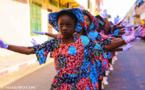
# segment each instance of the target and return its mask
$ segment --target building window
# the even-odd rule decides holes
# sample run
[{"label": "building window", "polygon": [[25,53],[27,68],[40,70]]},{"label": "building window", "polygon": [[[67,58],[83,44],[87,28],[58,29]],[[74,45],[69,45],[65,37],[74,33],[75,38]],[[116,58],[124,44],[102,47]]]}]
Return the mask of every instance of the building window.
[{"label": "building window", "polygon": [[61,9],[64,9],[66,6],[60,3],[59,6]]},{"label": "building window", "polygon": [[58,6],[58,2],[54,0],[49,0],[50,4],[56,6],[57,7]]},{"label": "building window", "polygon": [[69,3],[67,3],[66,6],[66,8],[69,8]]},{"label": "building window", "polygon": [[37,34],[33,34],[32,31],[41,31],[41,25],[42,27],[41,22],[41,6],[42,8],[41,4],[35,3],[34,2],[30,4],[30,25],[31,35],[35,35]]},{"label": "building window", "polygon": [[43,2],[45,2],[45,0],[40,0]]},{"label": "building window", "polygon": [[88,0],[88,9],[90,9],[90,0]]}]

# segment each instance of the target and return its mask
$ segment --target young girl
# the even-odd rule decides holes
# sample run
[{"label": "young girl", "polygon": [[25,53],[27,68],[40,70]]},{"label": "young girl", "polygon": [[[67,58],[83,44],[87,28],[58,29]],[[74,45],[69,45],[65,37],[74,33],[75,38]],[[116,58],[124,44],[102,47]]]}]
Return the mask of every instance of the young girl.
[{"label": "young girl", "polygon": [[[26,47],[11,45],[4,43],[1,39],[0,42],[0,47],[3,48],[13,51],[25,54],[31,54],[35,53],[37,56],[39,63],[42,64],[46,62],[47,55],[49,52],[53,52],[53,56],[55,59],[55,68],[57,72],[57,74],[54,78],[51,88],[53,90],[62,89],[66,90],[67,89],[77,89],[81,90],[88,89],[94,90],[98,88],[98,83],[96,74],[95,70],[91,71],[89,66],[83,66],[85,62],[86,64],[91,61],[89,61],[90,56],[87,57],[89,58],[85,58],[84,55],[85,50],[87,50],[92,53],[91,56],[97,60],[102,56],[102,49],[99,44],[84,36],[73,36],[74,31],[78,31],[82,29],[83,26],[84,28],[83,22],[84,24],[83,14],[81,10],[76,8],[74,9],[69,9],[54,13],[50,13],[49,18],[49,23],[57,30],[61,33],[61,36],[57,38],[51,39],[47,41],[40,45],[37,45],[33,47]],[[115,46],[111,46],[112,48],[113,49],[125,44],[135,39],[134,35],[128,39],[123,40]],[[87,72],[83,70],[85,69],[83,68],[87,69]]]}]

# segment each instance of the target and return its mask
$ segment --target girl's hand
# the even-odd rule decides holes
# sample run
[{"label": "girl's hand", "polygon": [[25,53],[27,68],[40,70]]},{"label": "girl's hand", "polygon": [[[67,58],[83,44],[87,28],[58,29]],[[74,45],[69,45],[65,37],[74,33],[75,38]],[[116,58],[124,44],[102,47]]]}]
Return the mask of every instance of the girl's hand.
[{"label": "girl's hand", "polygon": [[0,48],[4,48],[7,49],[9,45],[5,43],[1,40],[0,41]]},{"label": "girl's hand", "polygon": [[116,19],[115,17],[114,20],[114,25],[117,25],[120,20],[119,16],[117,15]]},{"label": "girl's hand", "polygon": [[32,31],[32,33],[43,35],[45,35],[45,32],[37,31]]},{"label": "girl's hand", "polygon": [[107,18],[107,10],[105,8],[103,11],[103,14],[100,15],[104,18]]},{"label": "girl's hand", "polygon": [[134,23],[133,25],[126,25],[125,28],[130,28],[134,27]]},{"label": "girl's hand", "polygon": [[139,36],[141,31],[143,28],[139,26],[138,28],[133,31],[131,35],[127,36],[123,36],[122,38],[124,39],[126,43],[129,43],[135,41],[135,39]]},{"label": "girl's hand", "polygon": [[35,39],[33,37],[31,42],[33,45],[33,46],[37,45],[37,43]]},{"label": "girl's hand", "polygon": [[139,37],[142,32],[143,28],[144,27],[139,26],[139,27],[135,29],[134,34],[137,39],[138,35]]},{"label": "girl's hand", "polygon": [[130,48],[134,47],[133,46],[131,43],[127,44],[127,46],[123,47],[122,46],[123,51],[127,51],[131,49]]}]

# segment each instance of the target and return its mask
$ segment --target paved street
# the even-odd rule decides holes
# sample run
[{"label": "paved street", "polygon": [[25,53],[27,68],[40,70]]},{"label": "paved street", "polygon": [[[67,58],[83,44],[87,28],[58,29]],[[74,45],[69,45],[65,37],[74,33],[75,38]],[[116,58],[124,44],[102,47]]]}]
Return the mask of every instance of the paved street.
[{"label": "paved street", "polygon": [[[11,86],[9,87],[20,86],[24,86],[24,88],[29,87],[33,87],[36,89],[19,89],[22,90],[49,90],[50,87],[53,79],[54,75],[56,75],[56,73],[54,67],[54,63],[51,63],[49,64],[43,68],[40,69],[28,75],[27,76],[20,79],[9,85],[7,85],[7,87]],[[5,89],[8,90],[10,89]],[[13,89],[16,90],[18,89]]]},{"label": "paved street", "polygon": [[116,61],[114,67],[114,71],[112,71],[109,77],[109,85],[107,86],[105,86],[105,90],[145,90],[145,41],[134,42],[134,46],[130,51],[124,52],[119,52],[118,59],[118,61]]},{"label": "paved street", "polygon": [[[145,90],[145,52],[145,41],[141,41],[134,43],[134,47],[129,51],[125,52],[119,52],[118,59],[118,61],[116,61],[114,67],[114,71],[112,71],[109,77],[109,85],[107,86],[105,86],[105,90]],[[54,63],[51,63],[45,67],[34,72],[25,77],[24,77],[9,85],[7,86],[34,86],[35,88],[35,90],[49,90],[50,87],[54,76],[56,73],[54,67]],[[21,90],[23,90],[22,88]],[[26,90],[25,88],[24,90]],[[33,90],[32,88],[31,90]]]}]

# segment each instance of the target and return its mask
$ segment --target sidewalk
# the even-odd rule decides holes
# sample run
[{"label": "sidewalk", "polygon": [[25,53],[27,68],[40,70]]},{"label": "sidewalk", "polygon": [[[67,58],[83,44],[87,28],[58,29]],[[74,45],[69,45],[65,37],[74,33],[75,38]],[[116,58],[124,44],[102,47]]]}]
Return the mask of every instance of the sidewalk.
[{"label": "sidewalk", "polygon": [[37,62],[36,55],[35,54],[31,55],[25,55],[16,53],[16,54],[9,56],[4,57],[0,57],[0,78],[12,72],[19,70],[28,66]]}]

